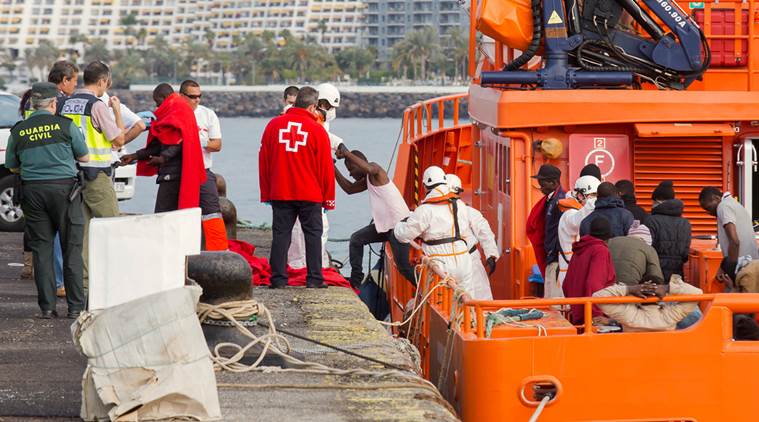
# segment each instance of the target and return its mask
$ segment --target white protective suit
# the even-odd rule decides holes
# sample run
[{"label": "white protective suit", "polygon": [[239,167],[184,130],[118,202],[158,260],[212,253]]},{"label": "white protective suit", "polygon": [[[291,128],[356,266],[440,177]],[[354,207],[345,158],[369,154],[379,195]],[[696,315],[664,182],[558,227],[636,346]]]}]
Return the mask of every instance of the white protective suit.
[{"label": "white protective suit", "polygon": [[579,240],[579,235],[580,225],[584,218],[594,211],[596,198],[591,197],[586,199],[585,204],[579,210],[571,209],[564,211],[559,221],[558,234],[561,251],[559,258],[559,269],[558,284],[554,286],[544,285],[544,298],[564,298],[562,287],[567,273],[568,267],[572,257],[572,247],[573,243]]},{"label": "white protective suit", "polygon": [[[474,208],[467,206],[467,211],[469,215],[469,225],[465,227],[461,227],[462,232],[462,236],[466,241],[471,250],[474,249],[470,254],[472,262],[472,285],[473,291],[472,298],[479,300],[493,300],[489,277],[483,264],[481,255],[477,246],[478,242],[481,245],[486,258],[493,255],[497,260],[500,256],[494,233],[491,229],[488,222],[484,217],[480,211]],[[459,203],[464,205],[463,201]]]},{"label": "white protective suit", "polygon": [[[297,218],[291,236],[291,244],[288,250],[288,263],[292,268],[297,269],[306,267],[305,238],[299,221]],[[322,242],[322,267],[326,268],[330,266],[330,261],[326,247],[328,239],[329,222],[326,214],[324,211],[322,214],[323,225]],[[333,155],[337,150],[338,146],[344,141],[341,138],[329,132],[329,127],[328,122],[323,125],[328,133]]]},{"label": "white protective suit", "polygon": [[[423,203],[412,212],[406,221],[401,221],[395,226],[394,234],[398,241],[405,243],[410,243],[420,236],[425,241],[431,241],[450,238],[454,236],[454,217],[450,203]],[[454,279],[459,287],[468,293],[472,298],[476,298],[472,282],[472,260],[469,255],[469,248],[462,235],[462,240],[436,245],[422,244],[422,249],[426,256],[438,259],[445,269],[446,273]],[[459,201],[457,216],[460,228],[469,227],[469,207]],[[428,201],[449,194],[449,187],[441,185],[432,190],[424,200]]]}]

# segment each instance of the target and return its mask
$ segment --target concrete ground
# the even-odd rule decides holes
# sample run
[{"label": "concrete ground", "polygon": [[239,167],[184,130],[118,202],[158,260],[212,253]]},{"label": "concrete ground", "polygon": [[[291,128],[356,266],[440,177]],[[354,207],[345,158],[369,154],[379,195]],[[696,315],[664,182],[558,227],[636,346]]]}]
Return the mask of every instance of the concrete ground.
[{"label": "concrete ground", "polygon": [[[22,262],[21,234],[0,233],[0,421],[59,421],[78,420],[81,397],[81,379],[87,360],[74,349],[69,327],[72,321],[62,318],[51,320],[37,320],[36,290],[32,281],[19,279],[21,268],[14,265]],[[458,420],[437,392],[418,383],[397,377],[343,376],[287,372],[238,374],[218,372],[217,379],[224,420],[243,421],[453,421]],[[352,291],[340,288],[318,289],[291,288],[275,290],[253,289],[253,297],[271,309],[278,327],[330,344],[342,347],[403,368],[413,368],[409,355],[401,351],[389,335],[374,319]],[[357,368],[381,371],[383,366],[291,337],[292,348],[307,360],[342,369]],[[238,236],[259,246],[257,255],[268,256],[268,233],[246,231]],[[59,300],[58,311],[65,314],[65,301]]]}]

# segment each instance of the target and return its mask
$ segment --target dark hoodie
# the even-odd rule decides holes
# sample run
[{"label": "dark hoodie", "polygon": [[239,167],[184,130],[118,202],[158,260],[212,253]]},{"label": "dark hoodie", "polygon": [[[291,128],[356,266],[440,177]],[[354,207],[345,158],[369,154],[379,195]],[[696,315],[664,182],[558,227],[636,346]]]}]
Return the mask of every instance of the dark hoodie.
[{"label": "dark hoodie", "polygon": [[[569,298],[580,297],[590,297],[594,293],[614,283],[616,276],[611,255],[606,243],[601,239],[588,235],[573,244],[573,255],[562,287],[565,297]],[[582,324],[584,320],[584,305],[571,305],[571,319],[573,324]],[[597,307],[593,305],[593,316],[599,316],[604,314]]]},{"label": "dark hoodie", "polygon": [[621,198],[623,200],[625,208],[630,211],[633,215],[634,219],[640,221],[641,224],[645,225],[649,215],[644,209],[637,204],[636,196],[632,195],[622,195]]},{"label": "dark hoodie", "polygon": [[626,236],[634,220],[633,214],[625,208],[624,202],[621,199],[612,197],[607,197],[603,198],[599,198],[596,202],[594,211],[581,222],[580,231],[580,236],[584,236],[590,234],[590,226],[592,221],[599,216],[604,216],[609,222],[611,226],[612,237],[622,236]]},{"label": "dark hoodie", "polygon": [[663,274],[667,283],[673,274],[683,275],[683,264],[688,261],[691,239],[691,225],[688,220],[682,217],[684,205],[680,199],[669,199],[652,208],[652,214],[645,225],[650,229],[652,237],[652,246],[658,253]]}]

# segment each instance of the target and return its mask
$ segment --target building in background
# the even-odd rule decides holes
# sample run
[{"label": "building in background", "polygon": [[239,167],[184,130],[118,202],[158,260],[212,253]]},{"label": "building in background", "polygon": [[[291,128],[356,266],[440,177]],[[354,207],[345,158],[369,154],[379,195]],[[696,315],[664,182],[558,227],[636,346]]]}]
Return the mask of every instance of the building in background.
[{"label": "building in background", "polygon": [[406,33],[416,29],[431,26],[438,29],[439,33],[443,36],[454,27],[468,29],[468,15],[457,0],[366,0],[365,19],[366,30],[364,38],[366,45],[377,49],[379,61],[386,62],[389,58],[393,45],[404,38]]},{"label": "building in background", "polygon": [[[277,33],[287,29],[297,36],[311,36],[331,51],[362,44],[364,2],[354,0],[80,0],[0,0],[0,47],[15,57],[23,56],[25,50],[38,46],[41,40],[49,40],[62,49],[78,49],[77,35],[103,39],[109,49],[147,46],[159,36],[175,46],[188,39],[198,42],[212,42],[214,50],[234,49],[234,41],[250,33],[261,33],[267,30]],[[125,24],[124,19],[132,15],[131,24]]]}]

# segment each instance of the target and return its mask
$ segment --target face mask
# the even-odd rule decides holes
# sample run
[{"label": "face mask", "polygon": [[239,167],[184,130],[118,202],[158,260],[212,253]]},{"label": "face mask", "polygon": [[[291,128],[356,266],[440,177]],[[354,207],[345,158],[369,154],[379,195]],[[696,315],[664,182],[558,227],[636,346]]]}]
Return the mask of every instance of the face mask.
[{"label": "face mask", "polygon": [[335,119],[336,117],[336,109],[333,107],[326,111],[326,117],[325,121],[328,122],[329,122]]}]

